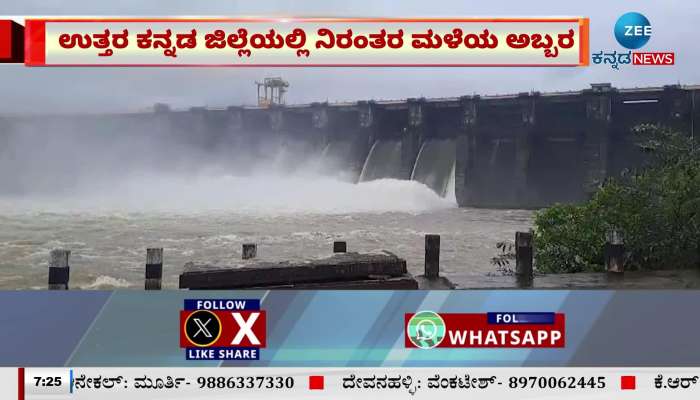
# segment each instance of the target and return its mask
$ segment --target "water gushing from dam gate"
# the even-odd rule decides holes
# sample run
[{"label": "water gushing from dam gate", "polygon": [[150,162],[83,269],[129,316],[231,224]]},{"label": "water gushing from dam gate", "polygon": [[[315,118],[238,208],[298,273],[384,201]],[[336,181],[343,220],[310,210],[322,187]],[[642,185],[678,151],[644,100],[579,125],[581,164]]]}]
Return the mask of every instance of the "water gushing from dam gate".
[{"label": "water gushing from dam gate", "polygon": [[27,123],[3,138],[5,146],[0,151],[0,289],[37,288],[45,287],[47,255],[52,248],[71,249],[71,280],[73,287],[87,289],[142,288],[144,247],[165,248],[165,287],[176,287],[180,268],[188,261],[240,265],[240,243],[249,241],[259,244],[259,261],[297,260],[330,255],[333,240],[346,240],[350,251],[370,252],[386,249],[407,259],[409,270],[416,275],[422,273],[422,244],[425,233],[443,234],[443,270],[445,274],[466,269],[481,276],[492,269],[488,261],[493,252],[493,243],[511,235],[513,230],[530,224],[530,212],[457,209],[454,192],[454,165],[448,143],[426,142],[413,169],[413,180],[395,180],[401,165],[401,142],[379,141],[364,161],[363,178],[359,179],[361,162],[353,158],[354,144],[349,141],[332,141],[321,147],[285,139],[261,140],[252,148],[249,141],[240,139],[192,145],[196,138],[158,130],[149,125],[109,126],[67,123],[46,125]]},{"label": "water gushing from dam gate", "polygon": [[399,179],[401,172],[401,150],[402,145],[401,141],[395,140],[378,140],[373,144],[365,161],[359,180],[361,182],[371,181],[371,180],[388,178]]},{"label": "water gushing from dam gate", "polygon": [[411,180],[421,182],[443,197],[447,195],[448,188],[450,184],[454,185],[454,178],[456,159],[456,152],[454,140],[428,140],[423,143],[417,157],[411,176]]}]

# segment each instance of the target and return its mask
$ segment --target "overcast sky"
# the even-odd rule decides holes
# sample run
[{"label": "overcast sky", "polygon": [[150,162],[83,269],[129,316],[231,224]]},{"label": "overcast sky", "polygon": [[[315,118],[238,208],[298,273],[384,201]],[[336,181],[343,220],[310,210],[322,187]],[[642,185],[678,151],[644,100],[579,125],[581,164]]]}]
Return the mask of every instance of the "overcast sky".
[{"label": "overcast sky", "polygon": [[301,68],[294,69],[270,68],[28,68],[21,66],[0,66],[0,113],[34,112],[122,111],[143,109],[157,102],[165,102],[181,108],[196,105],[220,106],[252,103],[256,102],[254,81],[269,76],[282,76],[291,83],[288,103],[367,99],[454,96],[477,93],[482,94],[511,93],[532,90],[543,91],[581,89],[595,82],[609,82],[618,87],[651,86],[677,83],[700,84],[700,57],[698,46],[700,35],[700,0],[630,1],[593,0],[570,2],[558,0],[534,1],[424,1],[405,0],[389,2],[376,0],[334,1],[244,1],[222,0],[197,1],[171,0],[156,1],[130,0],[99,2],[92,0],[0,0],[0,11],[6,15],[137,15],[160,16],[196,15],[207,16],[329,16],[396,17],[525,16],[585,16],[591,19],[591,51],[621,49],[613,37],[613,26],[618,17],[627,11],[638,11],[646,15],[652,24],[653,34],[644,51],[676,51],[676,65],[672,67],[624,67],[617,71],[602,65],[585,68]]}]

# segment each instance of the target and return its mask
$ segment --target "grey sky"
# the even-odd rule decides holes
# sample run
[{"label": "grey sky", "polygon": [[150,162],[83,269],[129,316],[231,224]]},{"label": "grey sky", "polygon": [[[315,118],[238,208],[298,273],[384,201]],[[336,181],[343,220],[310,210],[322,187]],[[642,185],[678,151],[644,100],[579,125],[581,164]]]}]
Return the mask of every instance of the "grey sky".
[{"label": "grey sky", "polygon": [[255,103],[254,80],[279,75],[291,82],[288,103],[389,98],[456,96],[475,93],[487,94],[520,92],[529,90],[552,91],[584,88],[593,82],[609,82],[618,87],[651,86],[675,83],[700,84],[700,58],[697,41],[700,36],[700,4],[697,0],[635,1],[605,1],[595,0],[571,2],[560,1],[421,1],[407,0],[391,2],[374,0],[338,1],[222,1],[159,1],[127,0],[105,3],[83,0],[64,1],[48,0],[0,0],[0,12],[6,15],[141,15],[164,16],[190,15],[325,16],[403,17],[412,16],[586,16],[591,18],[591,51],[620,49],[612,34],[614,23],[622,13],[639,10],[650,19],[654,33],[644,50],[676,51],[676,65],[672,67],[623,67],[618,72],[602,65],[585,68],[489,68],[306,68],[302,69],[266,68],[253,69],[193,68],[28,68],[21,66],[0,66],[0,114],[10,112],[44,112],[121,111],[143,109],[157,102],[166,102],[178,107],[197,105],[217,106]]}]

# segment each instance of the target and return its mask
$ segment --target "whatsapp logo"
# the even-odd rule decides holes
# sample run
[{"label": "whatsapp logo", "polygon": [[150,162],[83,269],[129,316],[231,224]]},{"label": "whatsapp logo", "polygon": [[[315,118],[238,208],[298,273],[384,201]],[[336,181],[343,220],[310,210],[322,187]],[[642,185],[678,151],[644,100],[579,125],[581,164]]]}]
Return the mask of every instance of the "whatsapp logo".
[{"label": "whatsapp logo", "polygon": [[413,315],[410,319],[407,325],[406,332],[410,341],[416,346],[423,349],[430,349],[439,345],[445,337],[446,331],[444,320],[437,313],[430,311],[422,311]]}]

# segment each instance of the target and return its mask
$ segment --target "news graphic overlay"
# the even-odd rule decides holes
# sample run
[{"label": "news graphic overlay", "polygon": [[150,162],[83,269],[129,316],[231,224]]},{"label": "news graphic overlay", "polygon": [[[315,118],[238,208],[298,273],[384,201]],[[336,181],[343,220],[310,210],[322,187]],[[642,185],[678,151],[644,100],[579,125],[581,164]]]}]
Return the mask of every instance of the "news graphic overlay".
[{"label": "news graphic overlay", "polygon": [[113,18],[96,19],[82,18],[30,18],[25,21],[25,65],[32,66],[332,66],[585,66],[589,64],[589,21],[586,17],[496,18],[203,18]]},{"label": "news graphic overlay", "polygon": [[644,66],[670,66],[675,65],[675,52],[665,50],[657,51],[635,51],[643,48],[648,44],[652,36],[652,26],[648,18],[644,15],[638,12],[627,12],[618,18],[613,28],[613,34],[616,40],[625,50],[600,50],[592,54],[592,61],[594,65],[601,64],[608,65],[614,70],[620,70],[620,67],[625,65]]},{"label": "news graphic overlay", "polygon": [[185,299],[184,308],[180,313],[180,347],[186,349],[186,360],[258,360],[260,356],[260,349],[266,347],[266,312],[260,309],[260,301],[256,299]]},{"label": "news graphic overlay", "polygon": [[545,312],[500,312],[478,313],[435,313],[431,311],[422,311],[415,314],[405,314],[405,347],[426,349],[441,348],[561,348],[565,347],[565,315],[561,313]]},{"label": "news graphic overlay", "polygon": [[24,60],[24,27],[13,20],[4,20],[0,18],[0,63],[22,63]]},{"label": "news graphic overlay", "polygon": [[652,33],[652,27],[647,17],[640,13],[636,12],[628,12],[620,17],[617,21],[614,29],[615,37],[620,45],[628,49],[638,49],[646,45],[650,38]]},{"label": "news graphic overlay", "polygon": [[[65,399],[86,400],[127,399],[131,400],[174,399],[257,399],[261,398],[308,399],[418,399],[486,399],[532,398],[543,399],[616,399],[620,398],[641,399],[697,399],[700,392],[700,368],[644,368],[636,367],[596,368],[507,367],[491,368],[428,368],[354,367],[348,366],[341,368],[305,367],[265,368],[253,367],[223,368],[215,367],[125,368],[95,367],[11,369],[14,374],[19,373],[19,379],[12,379],[22,390],[19,396],[0,387],[2,398],[25,400]],[[0,383],[4,371],[0,368]]]},{"label": "news graphic overlay", "polygon": [[436,347],[441,343],[445,336],[445,324],[443,319],[437,313],[430,311],[422,311],[412,316],[409,320],[406,329],[406,334],[412,344],[419,348],[428,349]]}]

